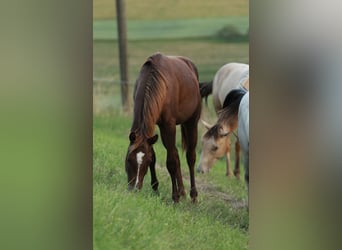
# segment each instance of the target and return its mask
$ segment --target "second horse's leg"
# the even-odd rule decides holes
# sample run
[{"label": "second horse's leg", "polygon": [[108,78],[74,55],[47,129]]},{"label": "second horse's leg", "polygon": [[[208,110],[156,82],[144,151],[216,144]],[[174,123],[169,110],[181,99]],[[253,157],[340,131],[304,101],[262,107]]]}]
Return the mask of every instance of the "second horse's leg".
[{"label": "second horse's leg", "polygon": [[237,179],[240,179],[240,144],[238,140],[236,140],[235,145],[235,165],[234,174]]}]

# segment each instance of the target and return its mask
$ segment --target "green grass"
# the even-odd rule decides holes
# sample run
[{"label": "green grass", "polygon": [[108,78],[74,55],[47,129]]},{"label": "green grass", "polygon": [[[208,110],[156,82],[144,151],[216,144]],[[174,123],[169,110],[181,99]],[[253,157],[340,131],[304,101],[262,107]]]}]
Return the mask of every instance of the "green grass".
[{"label": "green grass", "polygon": [[[237,205],[244,202],[247,196],[246,187],[243,181],[238,181],[232,178],[228,179],[225,175],[225,161],[219,161],[208,175],[200,175],[196,174],[197,186],[199,193],[198,204],[192,204],[188,196],[175,206],[171,198],[171,181],[165,166],[166,152],[159,140],[155,146],[157,158],[157,175],[160,183],[159,188],[159,196],[154,194],[149,184],[150,180],[149,173],[145,178],[143,189],[137,193],[131,193],[127,191],[127,181],[124,166],[124,161],[128,143],[127,137],[131,123],[131,116],[118,113],[112,116],[94,117],[93,150],[94,163],[93,172],[93,231],[94,249],[248,249],[248,228],[249,222],[246,207]],[[189,176],[184,153],[180,153],[182,172],[187,193],[189,189]],[[176,144],[180,146],[180,139],[178,135]]]},{"label": "green grass", "polygon": [[[220,29],[226,26],[231,25],[235,27],[241,34],[246,34],[249,26],[249,20],[247,16],[235,16],[231,17],[186,19],[170,20],[127,20],[127,27],[128,37],[129,41],[136,40],[172,39],[208,37],[215,37]],[[117,39],[117,25],[116,20],[95,20],[93,23],[93,39],[97,40],[99,39],[103,40],[108,39]]]},{"label": "green grass", "polygon": [[[205,0],[194,0],[196,1],[186,0],[163,1],[155,0],[146,0],[142,1],[138,0],[126,0],[126,14],[128,19],[135,20],[151,20],[163,18],[164,19],[178,19],[195,18],[216,17],[239,16],[249,16],[249,0],[217,0],[213,2]],[[116,12],[115,1],[111,0],[93,0],[93,16],[94,20],[103,19],[114,19],[116,16]]]}]

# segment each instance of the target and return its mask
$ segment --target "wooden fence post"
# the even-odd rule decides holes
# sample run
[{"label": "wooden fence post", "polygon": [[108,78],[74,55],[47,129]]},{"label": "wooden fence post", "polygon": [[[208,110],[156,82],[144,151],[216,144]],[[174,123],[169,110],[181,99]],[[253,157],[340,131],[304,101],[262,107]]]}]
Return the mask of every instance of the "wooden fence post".
[{"label": "wooden fence post", "polygon": [[123,110],[126,112],[129,110],[129,100],[128,96],[129,90],[128,67],[127,50],[127,33],[126,22],[125,5],[125,1],[123,0],[116,0],[116,10],[117,18],[118,36],[119,53],[120,69],[120,75],[121,81],[120,79],[121,87],[121,94]]}]

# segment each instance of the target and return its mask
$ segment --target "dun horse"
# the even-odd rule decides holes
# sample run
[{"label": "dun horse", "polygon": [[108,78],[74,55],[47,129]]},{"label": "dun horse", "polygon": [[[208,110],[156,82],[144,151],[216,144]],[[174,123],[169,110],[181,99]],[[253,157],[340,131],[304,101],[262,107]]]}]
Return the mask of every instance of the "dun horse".
[{"label": "dun horse", "polygon": [[158,53],[153,55],[145,62],[135,83],[134,96],[134,113],[133,122],[129,136],[130,144],[128,148],[125,164],[129,189],[141,189],[143,184],[143,180],[149,166],[151,174],[151,185],[155,192],[158,188],[158,182],[155,171],[155,166],[156,158],[153,145],[158,139],[158,135],[154,135],[155,124],[159,127],[162,142],[167,151],[167,155],[166,166],[171,177],[172,187],[172,198],[175,203],[179,201],[180,196],[185,196],[185,192],[182,177],[178,152],[176,146],[176,125],[181,124],[182,142],[182,147],[185,151],[190,173],[190,195],[194,203],[196,201],[197,193],[195,182],[194,168],[196,157],[195,147],[196,149],[198,131],[197,126],[201,111],[201,98],[198,79],[198,72],[196,67],[188,58],[177,56],[166,56]]},{"label": "dun horse", "polygon": [[[219,117],[217,122],[206,134],[207,140],[214,144],[216,144],[222,134],[227,135],[232,132],[234,128],[238,127],[238,139],[241,145],[243,153],[244,159],[245,178],[248,187],[249,183],[249,94],[246,90],[242,89],[235,89],[230,92],[227,97],[227,102],[224,107],[219,113]],[[208,171],[203,165],[199,165],[199,171],[204,172]]]},{"label": "dun horse", "polygon": [[[214,108],[217,114],[226,107],[229,101],[228,94],[234,89],[249,89],[249,65],[240,63],[228,63],[220,68],[215,75],[213,82],[201,84],[201,96],[207,98],[212,92]],[[213,165],[216,160],[226,155],[226,176],[232,176],[230,165],[230,150],[231,146],[230,135],[225,128],[221,127],[213,126],[204,121],[202,121],[208,130],[202,137],[202,150],[199,164],[198,165],[198,170],[202,172],[207,172]],[[240,146],[237,139],[235,147],[235,165],[234,174],[238,179],[240,174],[239,162],[240,162],[239,158]],[[230,123],[231,127],[230,129],[233,130],[237,127],[237,115],[233,117]],[[212,135],[216,137],[213,139]]]}]

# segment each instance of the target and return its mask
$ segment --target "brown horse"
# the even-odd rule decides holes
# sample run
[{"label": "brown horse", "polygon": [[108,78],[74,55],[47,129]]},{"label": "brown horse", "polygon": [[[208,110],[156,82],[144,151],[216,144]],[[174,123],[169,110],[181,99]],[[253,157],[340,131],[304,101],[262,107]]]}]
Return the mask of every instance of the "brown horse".
[{"label": "brown horse", "polygon": [[157,123],[163,144],[167,151],[167,156],[166,165],[172,181],[172,198],[174,202],[178,202],[180,197],[185,195],[181,172],[179,157],[176,145],[176,125],[181,124],[182,142],[182,147],[185,151],[190,173],[190,182],[191,186],[190,193],[193,202],[196,202],[197,192],[195,184],[194,167],[196,159],[195,147],[196,149],[198,131],[197,126],[201,111],[201,98],[199,89],[198,74],[196,66],[187,58],[178,56],[166,56],[159,53],[153,55],[145,62],[135,83],[134,98],[134,113],[133,122],[129,136],[130,142],[126,158],[125,166],[128,179],[128,185],[129,189],[141,189],[143,184],[143,180],[149,165],[151,174],[151,186],[156,192],[158,188],[158,182],[155,171],[156,156],[152,146],[158,140],[158,135],[154,135],[154,128]]}]

